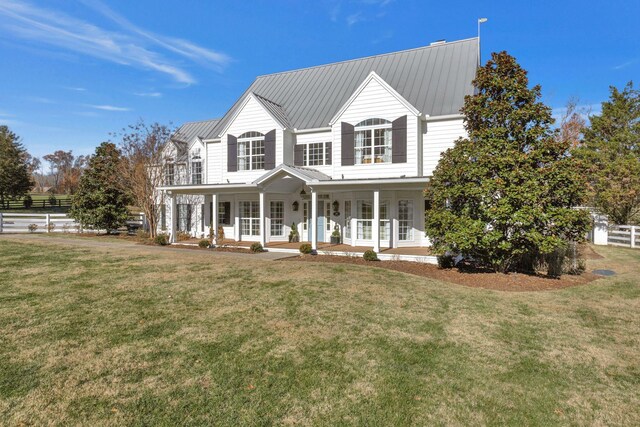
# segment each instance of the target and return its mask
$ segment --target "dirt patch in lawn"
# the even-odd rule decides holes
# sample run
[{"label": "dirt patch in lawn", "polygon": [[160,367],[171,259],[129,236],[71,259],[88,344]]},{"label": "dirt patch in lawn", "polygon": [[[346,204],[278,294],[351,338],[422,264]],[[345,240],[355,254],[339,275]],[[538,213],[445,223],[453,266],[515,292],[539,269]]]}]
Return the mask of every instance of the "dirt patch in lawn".
[{"label": "dirt patch in lawn", "polygon": [[547,291],[585,284],[598,279],[596,275],[586,272],[581,275],[563,275],[559,280],[540,275],[517,273],[510,273],[506,274],[464,269],[442,269],[435,265],[404,261],[366,261],[362,258],[337,256],[333,255],[305,255],[282,259],[282,261],[299,262],[321,262],[364,265],[388,269],[419,276],[427,277],[442,281],[455,283],[465,286],[496,290],[521,292],[530,291]]}]

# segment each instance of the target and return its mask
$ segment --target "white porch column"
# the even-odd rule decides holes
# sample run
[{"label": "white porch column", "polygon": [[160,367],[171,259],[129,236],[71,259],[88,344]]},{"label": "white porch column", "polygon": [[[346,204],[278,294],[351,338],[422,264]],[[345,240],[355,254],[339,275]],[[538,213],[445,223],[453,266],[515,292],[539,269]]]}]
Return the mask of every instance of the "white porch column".
[{"label": "white porch column", "polygon": [[373,245],[373,249],[377,254],[380,250],[380,194],[379,190],[374,190],[373,195],[373,224],[372,231]]},{"label": "white porch column", "polygon": [[391,216],[390,223],[391,227],[390,234],[390,243],[389,247],[394,248],[398,248],[398,241],[399,237],[398,230],[399,226],[398,213],[398,202],[396,196],[396,192],[393,190],[391,198],[391,206],[389,207],[389,211]]},{"label": "white porch column", "polygon": [[266,235],[265,204],[265,194],[263,190],[259,194],[259,199],[260,217],[259,221],[260,229],[260,244],[264,247],[266,244]]},{"label": "white porch column", "polygon": [[317,251],[317,218],[318,214],[317,209],[317,192],[314,190],[312,190],[311,195],[311,224],[309,234],[311,237],[311,245],[313,251]]},{"label": "white porch column", "polygon": [[217,244],[221,244],[223,243],[218,241],[218,213],[219,215],[218,208],[218,195],[214,193],[211,197],[211,203],[212,217],[211,226],[213,230],[213,235],[215,240],[214,243]]},{"label": "white porch column", "polygon": [[169,226],[170,234],[170,243],[176,243],[177,239],[177,208],[176,197],[173,193],[169,195],[170,205],[170,228]]},{"label": "white porch column", "polygon": [[234,240],[237,242],[241,240],[240,221],[240,205],[239,201],[236,196],[234,200]]}]

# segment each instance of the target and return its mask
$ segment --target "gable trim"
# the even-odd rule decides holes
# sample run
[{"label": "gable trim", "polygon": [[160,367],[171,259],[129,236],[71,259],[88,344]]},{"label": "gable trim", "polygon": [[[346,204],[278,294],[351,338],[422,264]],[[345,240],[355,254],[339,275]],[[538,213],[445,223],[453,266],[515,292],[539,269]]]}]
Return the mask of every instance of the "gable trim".
[{"label": "gable trim", "polygon": [[347,101],[334,116],[328,124],[332,127],[357,98],[370,82],[374,80],[378,83],[390,94],[411,112],[411,113],[418,117],[421,113],[373,70],[369,74]]},{"label": "gable trim", "polygon": [[269,116],[272,120],[282,128],[279,130],[285,130],[287,127],[279,120],[265,107],[263,103],[253,92],[249,92],[245,97],[239,107],[225,125],[216,138],[221,138],[228,130],[235,121],[236,119],[244,109],[249,101],[249,100],[253,99]]}]

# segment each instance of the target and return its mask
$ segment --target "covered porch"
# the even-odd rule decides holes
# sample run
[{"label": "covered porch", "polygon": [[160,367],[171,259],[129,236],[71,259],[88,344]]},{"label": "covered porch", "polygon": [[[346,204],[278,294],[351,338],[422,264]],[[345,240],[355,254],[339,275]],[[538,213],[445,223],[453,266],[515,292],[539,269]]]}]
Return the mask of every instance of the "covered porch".
[{"label": "covered porch", "polygon": [[[227,184],[176,186],[162,188],[168,198],[171,215],[169,231],[172,243],[176,242],[178,224],[175,220],[176,198],[182,195],[203,195],[201,236],[207,236],[209,229],[223,231],[226,239],[240,245],[258,242],[269,250],[298,250],[302,241],[310,242],[313,251],[324,251],[358,253],[371,249],[382,255],[406,255],[412,252],[419,256],[427,256],[429,243],[423,232],[424,205],[422,193],[429,178],[390,178],[350,179],[334,180],[314,169],[282,165],[249,184]],[[300,242],[288,243],[292,231]],[[336,244],[331,245],[332,235],[338,238]]]}]

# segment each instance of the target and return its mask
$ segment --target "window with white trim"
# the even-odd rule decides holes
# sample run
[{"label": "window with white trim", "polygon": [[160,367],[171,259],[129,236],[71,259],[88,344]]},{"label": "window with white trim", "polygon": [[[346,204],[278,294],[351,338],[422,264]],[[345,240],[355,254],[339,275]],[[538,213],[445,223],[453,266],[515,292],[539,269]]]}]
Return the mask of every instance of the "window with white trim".
[{"label": "window with white trim", "polygon": [[227,201],[218,201],[218,225],[231,225],[231,202]]},{"label": "window with white trim", "polygon": [[239,136],[237,140],[238,160],[237,171],[264,169],[265,158],[264,135],[258,132],[247,132]]},{"label": "window with white trim", "polygon": [[308,227],[308,219],[309,211],[308,213],[309,207],[309,203],[311,202],[304,202],[303,205],[303,214],[302,229],[305,231],[307,231]]},{"label": "window with white trim", "polygon": [[354,156],[355,164],[388,163],[392,162],[392,123],[388,120],[377,118],[372,118],[358,123],[355,127]]},{"label": "window with white trim", "polygon": [[174,185],[175,181],[175,164],[173,163],[168,162],[165,164],[164,171],[164,179],[165,185]]},{"label": "window with white trim", "polygon": [[345,238],[351,239],[351,221],[352,217],[351,206],[351,200],[345,200],[344,205],[345,217],[344,230],[344,234]]},{"label": "window with white trim", "polygon": [[270,201],[270,236],[284,236],[284,201]]},{"label": "window with white trim", "polygon": [[403,241],[413,240],[413,200],[398,200],[398,240]]},{"label": "window with white trim", "polygon": [[319,142],[317,143],[313,143],[303,144],[303,158],[304,166],[318,166],[329,165],[331,164],[330,153],[328,149],[328,142]]},{"label": "window with white trim", "polygon": [[201,148],[195,148],[191,155],[191,184],[196,185],[202,184],[202,167]]},{"label": "window with white trim", "polygon": [[380,204],[379,230],[379,238],[382,240],[389,240],[390,230],[389,207],[389,201],[382,201]]},{"label": "window with white trim", "polygon": [[240,221],[241,235],[246,236],[253,236],[255,237],[260,236],[260,213],[259,202],[255,201],[239,201],[240,217]]},{"label": "window with white trim", "polygon": [[368,240],[372,239],[373,210],[373,204],[371,201],[357,200],[357,239],[361,239]]}]

